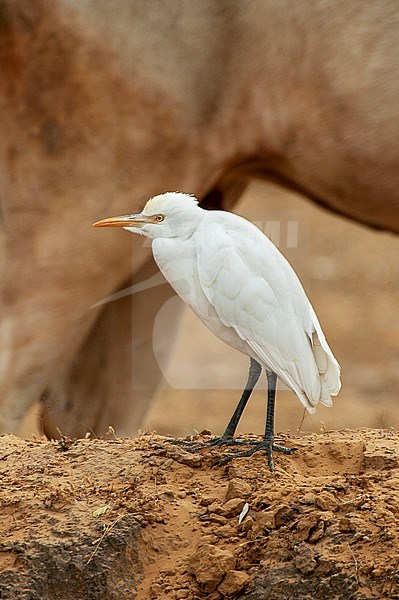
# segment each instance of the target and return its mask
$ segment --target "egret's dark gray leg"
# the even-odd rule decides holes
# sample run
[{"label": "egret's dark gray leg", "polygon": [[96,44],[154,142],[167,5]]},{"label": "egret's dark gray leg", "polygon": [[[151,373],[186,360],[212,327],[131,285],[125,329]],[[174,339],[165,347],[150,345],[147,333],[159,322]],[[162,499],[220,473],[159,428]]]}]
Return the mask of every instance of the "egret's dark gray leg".
[{"label": "egret's dark gray leg", "polygon": [[274,417],[276,390],[277,376],[273,371],[266,371],[267,381],[268,381],[267,404],[265,431],[262,441],[255,444],[249,449],[245,451],[227,456],[218,461],[220,465],[225,464],[235,458],[250,456],[260,450],[266,450],[268,457],[268,465],[271,471],[274,471],[274,466],[272,452],[274,450],[288,454],[297,449],[293,448],[288,448],[273,443],[274,441]]},{"label": "egret's dark gray leg", "polygon": [[288,448],[274,443],[274,416],[276,392],[277,376],[274,372],[266,371],[268,383],[268,399],[265,430],[264,439],[263,443],[266,444],[268,451],[268,463],[271,470],[274,471],[274,466],[272,456],[272,450],[274,450],[289,454],[298,449],[296,448]]},{"label": "egret's dark gray leg", "polygon": [[244,410],[253,390],[259,379],[262,369],[261,365],[254,359],[250,357],[250,365],[247,383],[237,406],[223,434],[207,442],[200,443],[196,442],[187,442],[179,440],[171,440],[176,444],[188,447],[191,449],[199,449],[205,447],[209,447],[221,445],[246,443],[245,441],[235,440],[234,435],[239,422]]},{"label": "egret's dark gray leg", "polygon": [[261,365],[257,361],[250,357],[250,368],[247,383],[239,402],[221,438],[233,438],[235,432],[243,412],[254,388],[258,382],[262,369]]},{"label": "egret's dark gray leg", "polygon": [[276,394],[277,376],[274,372],[266,370],[266,373],[268,385],[268,393],[267,406],[266,419],[264,439],[269,439],[273,441],[274,437],[274,423],[275,401]]}]

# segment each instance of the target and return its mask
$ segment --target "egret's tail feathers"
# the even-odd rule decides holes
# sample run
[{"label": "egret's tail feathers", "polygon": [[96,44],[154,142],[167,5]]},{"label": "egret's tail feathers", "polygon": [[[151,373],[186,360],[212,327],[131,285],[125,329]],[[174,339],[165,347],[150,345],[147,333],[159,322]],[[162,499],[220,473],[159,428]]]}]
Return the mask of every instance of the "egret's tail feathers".
[{"label": "egret's tail feathers", "polygon": [[341,388],[340,371],[340,367],[333,354],[319,325],[312,335],[312,342],[313,352],[320,378],[321,387],[320,394],[320,402],[327,406],[332,406],[331,396],[336,396]]},{"label": "egret's tail feathers", "polygon": [[297,387],[293,387],[291,388],[298,397],[302,404],[310,414],[314,414],[316,413],[316,409],[314,405],[310,402],[308,396],[301,390]]}]

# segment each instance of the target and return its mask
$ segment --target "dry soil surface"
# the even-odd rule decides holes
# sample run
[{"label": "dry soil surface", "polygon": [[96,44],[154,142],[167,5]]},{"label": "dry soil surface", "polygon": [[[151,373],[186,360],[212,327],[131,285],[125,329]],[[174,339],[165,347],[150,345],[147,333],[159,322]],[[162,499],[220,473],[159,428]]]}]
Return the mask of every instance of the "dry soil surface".
[{"label": "dry soil surface", "polygon": [[0,436],[1,500],[0,525],[0,597],[5,600],[190,599],[245,598],[249,600],[317,598],[367,599],[372,598],[399,598],[399,435],[398,431],[361,429],[339,431],[285,439],[285,443],[298,448],[294,455],[275,455],[276,472],[270,473],[262,451],[249,458],[236,459],[224,466],[212,466],[217,459],[233,450],[226,448],[188,452],[154,434],[132,439],[93,439],[50,441]]}]

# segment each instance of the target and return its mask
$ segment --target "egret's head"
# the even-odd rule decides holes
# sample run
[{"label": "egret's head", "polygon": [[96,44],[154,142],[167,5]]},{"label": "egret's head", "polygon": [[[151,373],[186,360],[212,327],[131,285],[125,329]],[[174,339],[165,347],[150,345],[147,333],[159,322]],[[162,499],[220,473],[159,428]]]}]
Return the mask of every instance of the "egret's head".
[{"label": "egret's head", "polygon": [[188,194],[175,192],[168,192],[163,194],[155,196],[148,201],[141,213],[108,218],[94,223],[92,227],[120,227],[141,235],[144,235],[152,239],[159,237],[178,237],[184,239],[191,236],[202,216],[202,211],[198,205],[198,200],[193,196]]}]

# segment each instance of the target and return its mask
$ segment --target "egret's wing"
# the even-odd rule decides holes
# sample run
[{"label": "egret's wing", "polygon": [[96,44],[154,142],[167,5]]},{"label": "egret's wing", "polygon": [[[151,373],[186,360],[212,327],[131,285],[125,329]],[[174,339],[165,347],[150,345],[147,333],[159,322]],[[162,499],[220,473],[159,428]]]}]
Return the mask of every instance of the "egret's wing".
[{"label": "egret's wing", "polygon": [[231,230],[217,224],[210,224],[198,247],[197,256],[199,279],[204,293],[225,326],[234,328],[237,334],[245,341],[264,365],[275,372],[299,397],[309,410],[320,400],[320,380],[312,349],[312,334],[314,330],[312,323],[312,308],[295,273],[273,244],[255,227],[249,230],[245,226],[243,231]]}]

